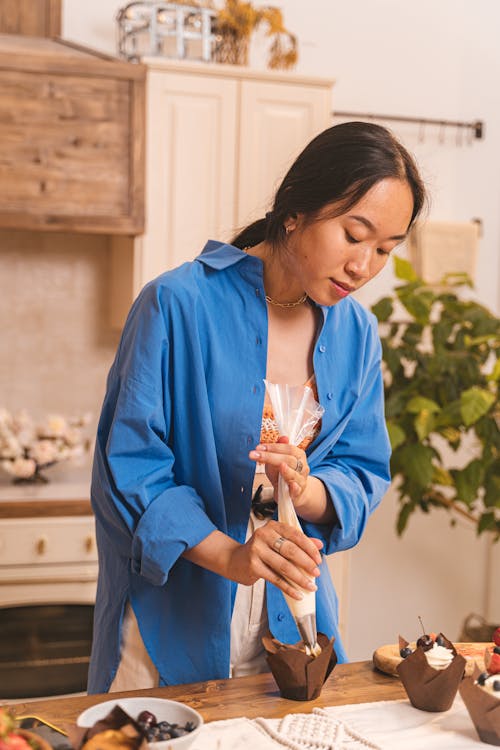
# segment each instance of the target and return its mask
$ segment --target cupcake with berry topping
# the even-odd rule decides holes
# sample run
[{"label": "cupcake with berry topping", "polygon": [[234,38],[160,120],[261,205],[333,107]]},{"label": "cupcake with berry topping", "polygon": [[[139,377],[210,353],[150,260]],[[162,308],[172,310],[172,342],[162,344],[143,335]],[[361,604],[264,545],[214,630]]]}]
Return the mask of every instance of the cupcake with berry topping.
[{"label": "cupcake with berry topping", "polygon": [[429,635],[425,633],[416,641],[416,647],[413,651],[406,640],[400,637],[400,653],[403,661],[398,665],[397,670],[409,699],[413,706],[421,710],[436,712],[446,711],[451,707],[464,673],[466,662],[463,656],[458,654],[452,642],[442,633]]},{"label": "cupcake with berry topping", "polygon": [[485,650],[485,659],[486,671],[481,673],[477,666],[472,677],[464,679],[460,688],[460,694],[482,742],[500,747],[500,628],[497,628],[493,635],[493,645]]}]

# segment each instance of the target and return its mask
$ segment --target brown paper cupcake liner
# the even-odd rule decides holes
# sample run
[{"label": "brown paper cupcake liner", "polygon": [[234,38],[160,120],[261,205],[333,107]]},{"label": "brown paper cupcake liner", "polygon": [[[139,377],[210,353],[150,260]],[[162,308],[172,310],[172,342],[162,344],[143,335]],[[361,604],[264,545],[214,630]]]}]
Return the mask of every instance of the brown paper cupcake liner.
[{"label": "brown paper cupcake liner", "polygon": [[[453,651],[454,657],[449,666],[442,670],[437,670],[430,666],[422,648],[418,648],[410,655],[405,658],[396,668],[412,705],[418,709],[433,712],[448,711],[452,704],[463,676],[466,664],[466,659],[457,653],[452,643],[441,633],[445,646]],[[409,644],[400,635],[399,639],[401,647]]]},{"label": "brown paper cupcake liner", "polygon": [[318,642],[322,649],[321,654],[316,657],[308,656],[304,650],[304,645],[302,641],[292,645],[282,643],[271,636],[261,638],[267,654],[267,662],[278,686],[282,697],[299,701],[313,700],[319,696],[323,685],[337,663],[337,656],[333,647],[334,638],[330,639],[324,634],[318,632]]},{"label": "brown paper cupcake liner", "polygon": [[[68,728],[68,736],[74,750],[80,750],[95,737],[99,739],[97,743],[90,742],[89,748],[94,744],[103,750],[107,747],[116,749],[120,747],[129,750],[147,750],[147,743],[143,732],[140,727],[118,704],[102,719],[98,721],[91,727],[72,726]],[[117,732],[121,732],[121,737],[117,737]]]},{"label": "brown paper cupcake liner", "polygon": [[482,742],[496,746],[500,746],[500,700],[494,696],[489,694],[475,683],[481,671],[476,667],[472,676],[464,679],[459,688],[460,694],[478,734]]}]

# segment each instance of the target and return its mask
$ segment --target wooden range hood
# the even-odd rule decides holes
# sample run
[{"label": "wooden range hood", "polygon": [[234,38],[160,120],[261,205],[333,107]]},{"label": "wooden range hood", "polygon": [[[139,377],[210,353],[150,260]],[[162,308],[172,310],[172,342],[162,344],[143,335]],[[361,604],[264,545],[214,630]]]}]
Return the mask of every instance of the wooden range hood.
[{"label": "wooden range hood", "polygon": [[126,62],[62,40],[16,34],[0,34],[0,228],[33,229],[137,235],[144,230],[144,162],[145,66]]}]

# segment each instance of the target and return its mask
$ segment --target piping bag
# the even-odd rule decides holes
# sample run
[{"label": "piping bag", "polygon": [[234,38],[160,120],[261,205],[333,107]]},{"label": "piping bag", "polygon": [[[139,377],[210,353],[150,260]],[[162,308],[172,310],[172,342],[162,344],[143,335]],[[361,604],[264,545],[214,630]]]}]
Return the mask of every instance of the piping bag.
[{"label": "piping bag", "polygon": [[[314,428],[324,412],[323,408],[315,399],[312,389],[308,386],[290,386],[286,384],[274,384],[264,380],[267,392],[273,408],[274,417],[280,434],[288,437],[289,444],[297,446],[306,438],[313,434]],[[316,614],[316,600],[314,591],[299,589],[304,596],[300,601],[284,595],[308,654],[317,657],[322,650],[317,641]],[[287,482],[279,474],[278,483],[278,520],[302,531],[289,491]]]}]

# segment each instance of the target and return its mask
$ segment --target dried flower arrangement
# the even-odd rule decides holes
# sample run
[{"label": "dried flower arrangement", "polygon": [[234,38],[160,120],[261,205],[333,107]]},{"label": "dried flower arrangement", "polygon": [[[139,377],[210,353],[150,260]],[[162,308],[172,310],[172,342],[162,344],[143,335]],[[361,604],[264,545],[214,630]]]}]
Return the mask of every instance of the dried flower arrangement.
[{"label": "dried flower arrangement", "polygon": [[83,436],[83,428],[91,422],[90,415],[71,419],[67,419],[59,415],[47,415],[43,422],[36,424],[32,418],[24,409],[14,415],[5,409],[0,408],[0,467],[18,483],[49,482],[41,471],[61,461],[83,457],[90,447],[90,441]]},{"label": "dried flower arrangement", "polygon": [[216,33],[218,38],[215,50],[215,58],[217,62],[235,64],[247,64],[250,39],[253,32],[262,24],[267,24],[266,35],[272,38],[268,62],[268,66],[273,69],[288,69],[294,66],[298,58],[297,45],[297,37],[285,29],[282,12],[278,8],[269,6],[256,9],[251,2],[245,2],[241,0],[225,0],[224,5],[218,11],[216,21]]}]

